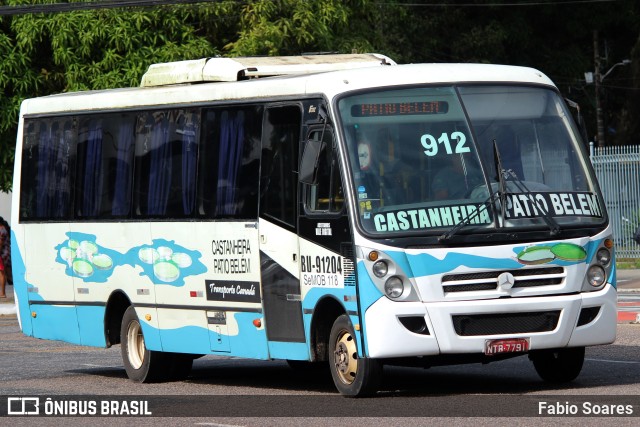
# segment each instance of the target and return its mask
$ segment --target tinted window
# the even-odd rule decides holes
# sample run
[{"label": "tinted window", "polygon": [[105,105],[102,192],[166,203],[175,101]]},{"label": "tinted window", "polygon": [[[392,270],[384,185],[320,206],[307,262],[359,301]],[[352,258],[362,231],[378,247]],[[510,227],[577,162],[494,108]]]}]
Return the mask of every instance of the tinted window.
[{"label": "tinted window", "polygon": [[24,132],[24,144],[22,156],[21,198],[20,219],[66,219],[69,215],[71,196],[71,166],[74,157],[76,137],[75,121],[70,118],[59,119],[39,119],[26,122]]},{"label": "tinted window", "polygon": [[296,106],[287,106],[267,109],[264,125],[264,131],[262,147],[262,155],[260,207],[261,214],[294,226],[297,213],[296,209],[298,148],[302,118],[300,108]]},{"label": "tinted window", "polygon": [[130,213],[134,144],[134,128],[137,117],[133,114],[115,114],[83,118],[80,122],[80,127],[78,139],[78,161],[76,177],[76,214],[78,218],[125,217]]},{"label": "tinted window", "polygon": [[260,140],[262,116],[262,107],[245,106],[230,108],[213,108],[204,111],[202,146],[200,150],[199,199],[199,214],[209,218],[257,218],[260,159]]},{"label": "tinted window", "polygon": [[320,153],[317,171],[317,185],[307,185],[305,195],[305,202],[307,210],[313,212],[337,212],[341,211],[344,204],[344,196],[341,182],[339,165],[335,148],[333,144],[333,135],[330,130],[316,129],[310,133],[309,139],[319,140],[323,141],[322,149]]},{"label": "tinted window", "polygon": [[179,109],[150,112],[139,116],[136,124],[135,147],[135,191],[134,196],[136,216],[180,218],[189,216],[193,213],[195,205],[195,187],[197,148],[199,129],[199,115],[196,110]]}]

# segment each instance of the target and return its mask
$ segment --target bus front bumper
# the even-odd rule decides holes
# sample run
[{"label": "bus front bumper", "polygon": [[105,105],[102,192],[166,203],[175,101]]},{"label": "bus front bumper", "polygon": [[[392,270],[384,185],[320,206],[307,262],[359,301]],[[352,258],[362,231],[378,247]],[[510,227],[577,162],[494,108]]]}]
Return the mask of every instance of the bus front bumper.
[{"label": "bus front bumper", "polygon": [[[609,344],[615,340],[617,321],[617,290],[608,283],[601,291],[576,294],[519,298],[427,303],[421,302],[394,302],[385,297],[379,299],[365,312],[365,339],[367,356],[373,358],[387,358],[421,356],[444,354],[468,354],[483,353],[487,340],[514,338],[528,338],[529,350]],[[427,329],[418,333],[410,331],[401,321],[403,317],[416,319],[423,316]]]}]

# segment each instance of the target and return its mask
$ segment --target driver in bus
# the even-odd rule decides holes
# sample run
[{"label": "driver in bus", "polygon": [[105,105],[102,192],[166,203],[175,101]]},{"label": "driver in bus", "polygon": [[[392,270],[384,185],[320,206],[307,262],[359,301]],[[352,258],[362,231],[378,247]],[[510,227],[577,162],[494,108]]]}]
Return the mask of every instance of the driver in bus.
[{"label": "driver in bus", "polygon": [[360,199],[380,199],[380,191],[379,178],[373,162],[373,151],[371,145],[366,138],[361,137],[358,142],[357,146],[358,154],[358,160],[359,170],[355,177],[357,185],[358,197]]}]

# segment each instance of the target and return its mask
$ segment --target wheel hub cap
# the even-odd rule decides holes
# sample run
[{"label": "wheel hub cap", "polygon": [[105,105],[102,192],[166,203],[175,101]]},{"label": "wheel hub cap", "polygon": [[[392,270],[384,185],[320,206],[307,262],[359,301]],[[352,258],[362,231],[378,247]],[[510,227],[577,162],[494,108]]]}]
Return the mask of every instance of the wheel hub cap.
[{"label": "wheel hub cap", "polygon": [[340,380],[346,384],[351,384],[355,379],[357,371],[357,348],[354,340],[350,333],[345,332],[339,337],[334,354],[334,363]]}]

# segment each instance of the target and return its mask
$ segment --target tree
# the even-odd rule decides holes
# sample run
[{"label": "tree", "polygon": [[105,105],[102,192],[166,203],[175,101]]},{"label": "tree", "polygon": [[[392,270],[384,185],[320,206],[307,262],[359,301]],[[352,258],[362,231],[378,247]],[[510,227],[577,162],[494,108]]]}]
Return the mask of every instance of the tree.
[{"label": "tree", "polygon": [[[62,92],[132,86],[137,86],[142,75],[150,64],[155,63],[212,56],[220,53],[196,24],[205,11],[203,6],[166,6],[150,9],[106,9],[53,14],[28,14],[1,18],[0,24],[0,89],[3,95],[0,99],[0,108],[3,113],[0,117],[0,190],[10,189],[13,170],[13,156],[20,103],[26,98]],[[208,5],[206,13],[222,17],[236,2],[222,2]],[[25,1],[11,1],[13,5]]]},{"label": "tree", "polygon": [[[377,2],[370,0],[226,0],[199,4],[90,10],[51,14],[37,14],[0,17],[0,109],[0,190],[10,186],[19,105],[23,99],[58,92],[136,86],[149,64],[211,56],[295,55],[307,52],[381,52],[400,62],[487,62],[529,66],[540,69],[557,83],[562,93],[581,105],[592,136],[595,130],[593,88],[584,85],[583,73],[593,69],[593,30],[599,31],[611,61],[603,68],[628,57],[640,31],[640,6],[636,0],[621,0],[613,2],[515,2],[504,0],[471,0],[463,3],[452,0],[425,3],[396,0]],[[633,141],[637,132],[632,122],[638,111],[634,92],[622,89],[609,77],[606,120],[624,132],[608,141],[622,143]],[[60,0],[9,0],[8,4],[55,3]],[[628,81],[623,87],[637,87],[640,76],[636,71],[633,84]],[[627,93],[632,94],[624,109],[623,102]]]},{"label": "tree", "polygon": [[[239,2],[232,0],[180,6],[159,6],[152,9],[130,8],[89,10],[52,14],[29,14],[0,18],[0,89],[4,94],[0,101],[3,114],[0,118],[0,190],[10,189],[13,170],[13,154],[20,102],[26,98],[62,92],[136,86],[149,65],[153,63],[208,57],[221,54],[229,56],[254,55],[293,55],[308,51],[342,50],[370,50],[365,40],[345,30],[352,10],[366,5],[367,0],[333,0],[317,1],[295,0],[258,0]],[[30,4],[34,1],[14,0],[8,4]]]},{"label": "tree", "polygon": [[354,11],[366,6],[368,0],[330,0],[318,1],[296,0],[257,0],[247,2],[242,8],[240,22],[240,30],[237,40],[226,45],[225,49],[230,56],[281,55],[296,55],[306,52],[316,52],[366,48],[370,47],[369,44],[355,42],[359,38],[345,30]]}]

